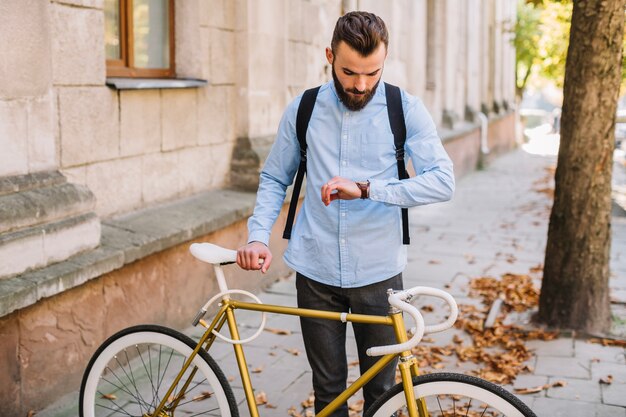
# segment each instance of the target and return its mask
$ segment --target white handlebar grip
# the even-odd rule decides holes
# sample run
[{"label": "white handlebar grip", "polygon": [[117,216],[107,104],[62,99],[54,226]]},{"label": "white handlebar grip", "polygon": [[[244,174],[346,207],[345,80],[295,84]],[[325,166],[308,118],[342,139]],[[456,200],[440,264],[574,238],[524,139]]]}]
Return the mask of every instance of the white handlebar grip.
[{"label": "white handlebar grip", "polygon": [[416,324],[416,330],[413,336],[407,341],[403,343],[368,348],[366,354],[369,356],[379,356],[398,353],[411,349],[417,345],[423,336],[425,327],[423,318],[418,309],[405,301],[408,296],[407,292],[400,292],[389,295],[388,301],[391,305],[410,315],[414,320]]},{"label": "white handlebar grip", "polygon": [[414,287],[405,291],[414,297],[420,295],[427,295],[443,299],[448,305],[450,309],[450,314],[447,320],[438,324],[425,326],[424,333],[426,334],[440,332],[448,329],[452,327],[456,321],[458,316],[458,307],[456,302],[452,296],[445,291],[430,287]]}]

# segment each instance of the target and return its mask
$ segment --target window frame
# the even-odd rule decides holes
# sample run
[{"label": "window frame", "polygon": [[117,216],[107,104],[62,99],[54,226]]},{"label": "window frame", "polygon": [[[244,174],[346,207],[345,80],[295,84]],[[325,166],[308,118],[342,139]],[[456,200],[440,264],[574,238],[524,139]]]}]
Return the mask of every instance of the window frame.
[{"label": "window frame", "polygon": [[120,52],[121,58],[116,60],[106,59],[106,71],[107,77],[142,78],[175,78],[175,47],[174,24],[175,20],[174,9],[174,0],[168,0],[169,32],[169,68],[158,69],[134,68],[134,44],[132,15],[133,9],[133,0],[119,0],[120,32]]}]

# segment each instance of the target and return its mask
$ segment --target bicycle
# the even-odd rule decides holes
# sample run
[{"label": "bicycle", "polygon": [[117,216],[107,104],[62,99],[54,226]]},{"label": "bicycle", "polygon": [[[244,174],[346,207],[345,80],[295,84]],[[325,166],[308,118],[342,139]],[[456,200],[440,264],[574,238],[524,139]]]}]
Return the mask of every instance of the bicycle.
[{"label": "bicycle", "polygon": [[[120,415],[149,417],[214,415],[235,417],[239,415],[234,395],[226,377],[209,353],[214,341],[218,338],[233,344],[250,416],[259,417],[243,345],[257,337],[264,329],[267,313],[272,313],[393,326],[397,340],[396,344],[369,348],[368,354],[382,357],[316,416],[326,417],[344,403],[397,356],[401,381],[380,397],[366,412],[365,417],[398,416],[486,416],[537,417],[522,401],[497,385],[473,376],[451,373],[436,373],[420,375],[416,359],[411,352],[425,334],[446,330],[454,324],[458,311],[454,298],[446,292],[435,288],[415,287],[401,291],[388,290],[390,309],[389,316],[374,316],[263,304],[259,298],[244,290],[228,289],[222,266],[236,262],[236,252],[207,243],[194,243],[189,249],[196,258],[213,265],[220,292],[206,302],[192,321],[194,326],[201,325],[206,329],[198,342],[177,331],[158,325],[140,325],[121,330],[106,340],[96,351],[86,368],[81,385],[79,404],[81,417]],[[410,303],[422,294],[444,299],[450,309],[449,317],[442,323],[426,326],[420,311]],[[261,324],[252,336],[241,340],[235,314],[237,309],[261,312]],[[216,314],[210,323],[202,318],[217,300],[219,304]],[[407,333],[402,313],[411,316],[416,326]],[[252,299],[248,302],[232,299],[235,293]],[[230,338],[219,333],[225,323],[229,329]]]}]

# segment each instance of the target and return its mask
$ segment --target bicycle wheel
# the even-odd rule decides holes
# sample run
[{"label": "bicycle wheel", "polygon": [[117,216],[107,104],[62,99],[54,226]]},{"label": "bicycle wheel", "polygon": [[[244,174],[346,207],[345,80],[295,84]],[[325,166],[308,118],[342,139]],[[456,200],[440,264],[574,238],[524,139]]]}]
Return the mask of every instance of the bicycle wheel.
[{"label": "bicycle wheel", "polygon": [[[112,336],[102,344],[90,360],[82,380],[79,402],[80,417],[129,416],[152,416],[154,411],[167,392],[186,360],[197,344],[192,339],[174,330],[154,325],[140,325],[123,330]],[[185,373],[168,399],[165,412],[159,416],[238,416],[238,409],[230,386],[222,372],[207,352],[201,350]],[[181,392],[194,369],[197,369],[182,395]],[[176,407],[171,407],[178,400]]]},{"label": "bicycle wheel", "polygon": [[[461,374],[447,373],[435,373],[413,377],[413,387],[416,398],[424,398],[430,417],[466,416],[471,417],[494,417],[498,416],[517,417],[536,417],[534,413],[519,399],[504,389],[494,384],[476,377]],[[374,402],[364,416],[373,417],[408,416],[405,397],[402,384],[398,384],[386,392]]]}]

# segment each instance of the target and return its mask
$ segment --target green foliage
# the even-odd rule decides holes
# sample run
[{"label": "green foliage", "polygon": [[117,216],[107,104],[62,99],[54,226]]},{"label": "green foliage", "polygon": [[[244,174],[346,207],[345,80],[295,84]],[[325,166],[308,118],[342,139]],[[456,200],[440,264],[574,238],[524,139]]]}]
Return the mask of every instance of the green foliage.
[{"label": "green foliage", "polygon": [[528,84],[539,79],[546,79],[551,81],[559,87],[563,85],[568,42],[572,11],[572,2],[568,0],[557,1],[541,0],[518,0],[518,17],[515,28],[514,45],[516,49],[516,78],[517,94],[520,98]]}]

